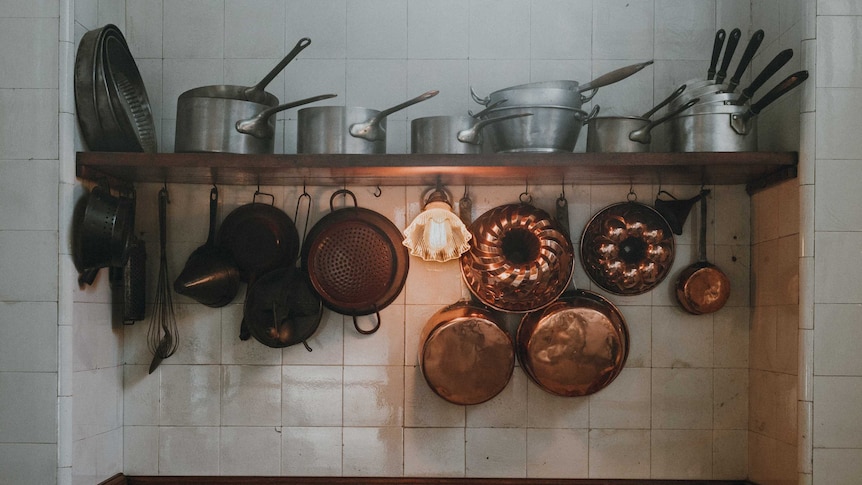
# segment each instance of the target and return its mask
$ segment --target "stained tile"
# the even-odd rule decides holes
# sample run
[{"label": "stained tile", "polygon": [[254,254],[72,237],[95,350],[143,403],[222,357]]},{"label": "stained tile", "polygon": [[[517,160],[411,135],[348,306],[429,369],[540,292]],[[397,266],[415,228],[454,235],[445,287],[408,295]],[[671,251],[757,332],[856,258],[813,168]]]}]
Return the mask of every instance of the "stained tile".
[{"label": "stained tile", "polygon": [[218,427],[163,427],[159,428],[159,461],[158,474],[165,475],[192,475],[205,476],[211,474],[213,470],[218,469],[219,459],[220,436]]},{"label": "stained tile", "polygon": [[277,426],[281,424],[282,396],[282,381],[281,368],[277,366],[222,366],[221,401],[221,424],[228,426]]},{"label": "stained tile", "polygon": [[[650,430],[600,430],[596,429],[589,432],[589,478],[650,478]],[[619,456],[626,456],[626,466],[619,467]]]},{"label": "stained tile", "polygon": [[219,475],[241,475],[246,476],[258,474],[273,476],[280,474],[282,436],[278,429],[271,427],[252,427],[231,426],[220,429]]},{"label": "stained tile", "polygon": [[403,472],[403,432],[401,427],[366,427],[358,428],[346,427],[342,429],[343,435],[343,475],[348,476],[401,476]]},{"label": "stained tile", "polygon": [[340,476],[342,468],[342,427],[284,427],[282,431],[282,474],[292,476]]},{"label": "stained tile", "polygon": [[221,389],[220,382],[219,367],[207,365],[167,365],[169,359],[156,369],[160,372],[161,384],[159,405],[160,425],[187,426],[217,426],[221,423],[220,404]]},{"label": "stained tile", "polygon": [[526,477],[526,430],[515,428],[466,428],[466,477]]},{"label": "stained tile", "polygon": [[609,386],[601,391],[589,396],[589,410],[590,428],[612,428],[616,429],[635,428],[645,429],[650,427],[650,413],[651,369],[625,368]]},{"label": "stained tile", "polygon": [[464,458],[465,454],[465,428],[404,428],[404,474],[411,477],[428,476],[455,477],[464,476],[465,470]]},{"label": "stained tile", "polygon": [[451,403],[436,395],[425,380],[419,366],[406,366],[405,371],[405,394],[404,425],[408,427],[464,427],[466,420],[466,407]]},{"label": "stained tile", "polygon": [[651,407],[652,417],[651,424],[654,429],[711,429],[713,421],[713,369],[652,369],[652,402]]},{"label": "stained tile", "polygon": [[400,426],[403,422],[404,382],[404,368],[400,366],[344,366],[344,373],[343,418],[345,426]]},{"label": "stained tile", "polygon": [[[574,398],[558,396],[547,392],[528,379],[527,386],[527,427],[532,428],[589,428],[589,397]],[[521,369],[516,369],[516,373],[522,373]]]},{"label": "stained tile", "polygon": [[650,450],[651,458],[651,477],[662,478],[672,477],[678,479],[682,478],[695,479],[707,479],[712,477],[712,430],[652,430],[651,435],[651,446]]},{"label": "stained tile", "polygon": [[588,455],[589,451],[588,430],[584,429],[527,429],[527,478],[559,478],[582,477],[588,476]]},{"label": "stained tile", "polygon": [[342,394],[343,372],[340,366],[304,366],[284,366],[282,370],[283,378],[282,401],[282,425],[290,427],[325,426],[340,426],[342,422]]}]

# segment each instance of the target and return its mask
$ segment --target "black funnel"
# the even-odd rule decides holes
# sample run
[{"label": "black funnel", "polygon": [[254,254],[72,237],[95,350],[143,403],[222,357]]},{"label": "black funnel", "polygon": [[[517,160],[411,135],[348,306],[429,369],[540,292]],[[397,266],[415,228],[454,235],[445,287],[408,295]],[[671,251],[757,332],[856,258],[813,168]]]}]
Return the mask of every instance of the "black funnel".
[{"label": "black funnel", "polygon": [[657,197],[654,206],[656,210],[668,223],[674,234],[681,235],[683,227],[693,205],[703,197],[711,192],[705,189],[696,196],[692,198],[683,200],[677,199],[671,194],[663,190],[658,193],[659,197],[662,193],[670,196],[673,200],[662,200]]}]

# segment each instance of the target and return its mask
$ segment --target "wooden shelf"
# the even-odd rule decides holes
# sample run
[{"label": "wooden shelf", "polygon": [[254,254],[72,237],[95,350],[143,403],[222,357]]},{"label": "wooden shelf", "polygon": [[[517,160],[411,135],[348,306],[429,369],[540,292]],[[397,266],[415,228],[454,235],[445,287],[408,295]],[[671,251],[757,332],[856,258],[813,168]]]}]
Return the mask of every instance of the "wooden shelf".
[{"label": "wooden shelf", "polygon": [[544,153],[465,155],[394,154],[378,155],[246,155],[207,153],[138,153],[78,152],[77,157],[77,176],[84,179],[95,180],[107,178],[130,183],[171,183],[237,185],[381,185],[433,185],[438,177],[446,185],[557,184],[562,182],[587,185],[624,184],[644,184],[745,185],[750,193],[796,176],[797,154],[793,152],[726,152],[617,154],[609,153]]}]

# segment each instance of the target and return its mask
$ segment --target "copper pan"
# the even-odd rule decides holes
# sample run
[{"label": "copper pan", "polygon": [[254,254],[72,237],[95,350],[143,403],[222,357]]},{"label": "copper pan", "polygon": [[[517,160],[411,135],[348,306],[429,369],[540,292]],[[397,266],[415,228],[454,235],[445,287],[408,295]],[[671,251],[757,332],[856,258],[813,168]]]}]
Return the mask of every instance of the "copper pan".
[{"label": "copper pan", "polygon": [[706,252],[707,209],[706,196],[710,190],[702,190],[700,204],[700,233],[698,261],[684,269],[677,279],[675,295],[680,305],[688,312],[696,315],[712,313],[721,309],[729,299],[730,293],[730,282],[728,277],[721,269],[707,261]]},{"label": "copper pan", "polygon": [[438,311],[427,321],[420,337],[419,362],[424,377],[430,388],[442,398],[455,404],[466,405],[478,404],[489,400],[501,392],[507,385],[513,373],[515,358],[514,346],[511,337],[500,325],[501,316],[493,310],[475,302],[460,301]]},{"label": "copper pan", "polygon": [[510,312],[525,312],[537,310],[555,301],[567,287],[573,273],[574,260],[573,247],[568,236],[548,213],[527,203],[523,202],[518,204],[507,204],[491,209],[480,216],[469,226],[472,237],[469,250],[461,256],[460,261],[463,279],[471,292],[479,301],[495,309]]},{"label": "copper pan", "polygon": [[620,295],[637,295],[652,290],[666,277],[673,263],[675,248],[673,233],[669,224],[653,207],[632,200],[611,205],[598,212],[585,227],[581,241],[581,260],[587,274],[593,282],[606,291]]}]

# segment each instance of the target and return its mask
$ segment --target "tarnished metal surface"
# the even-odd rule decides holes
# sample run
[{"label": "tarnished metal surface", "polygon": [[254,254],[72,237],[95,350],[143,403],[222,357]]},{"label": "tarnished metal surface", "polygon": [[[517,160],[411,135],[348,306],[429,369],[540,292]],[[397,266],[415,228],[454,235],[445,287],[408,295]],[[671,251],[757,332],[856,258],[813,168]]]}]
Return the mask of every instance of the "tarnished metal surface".
[{"label": "tarnished metal surface", "polygon": [[586,272],[593,282],[609,292],[622,295],[638,295],[651,290],[666,277],[673,263],[675,248],[673,233],[667,221],[653,208],[641,203],[631,201],[611,205],[597,213],[586,226],[581,241],[581,259]]},{"label": "tarnished metal surface", "polygon": [[419,351],[420,365],[424,378],[432,390],[442,398],[452,403],[465,405],[476,404],[489,400],[498,394],[506,387],[513,373],[515,357],[514,346],[511,338],[497,323],[497,316],[490,310],[468,302],[459,302],[440,310],[429,319],[422,332]]},{"label": "tarnished metal surface", "polygon": [[544,390],[552,394],[569,397],[588,395],[597,392],[612,382],[623,368],[628,354],[629,338],[626,323],[618,309],[610,302],[597,294],[580,290],[574,290],[565,293],[559,300],[540,311],[529,313],[523,317],[516,335],[518,359],[529,377]]},{"label": "tarnished metal surface", "polygon": [[482,303],[502,311],[521,312],[533,311],[548,305],[563,293],[572,276],[574,261],[573,247],[569,239],[547,212],[526,203],[499,206],[486,212],[477,218],[469,228],[473,236],[470,250],[463,254],[460,260],[463,279],[470,290]]}]

